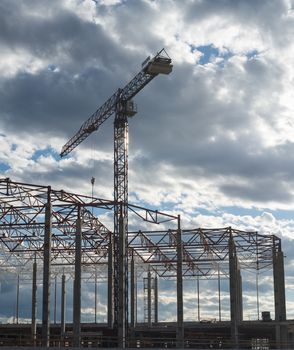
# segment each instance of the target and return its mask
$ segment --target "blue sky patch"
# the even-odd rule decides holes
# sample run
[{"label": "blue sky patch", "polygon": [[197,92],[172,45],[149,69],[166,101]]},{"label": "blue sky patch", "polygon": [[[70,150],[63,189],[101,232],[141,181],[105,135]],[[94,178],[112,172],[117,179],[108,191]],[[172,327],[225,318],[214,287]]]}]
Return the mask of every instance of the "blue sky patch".
[{"label": "blue sky patch", "polygon": [[42,156],[46,157],[51,156],[56,160],[59,160],[60,158],[59,154],[50,147],[46,147],[48,148],[38,150],[34,152],[34,153],[31,158],[31,159],[35,161],[39,159]]},{"label": "blue sky patch", "polygon": [[0,172],[5,172],[11,169],[11,168],[7,163],[1,162],[0,163]]},{"label": "blue sky patch", "polygon": [[255,58],[258,54],[258,51],[255,49],[246,53],[246,57],[249,59]]},{"label": "blue sky patch", "polygon": [[193,52],[198,51],[202,54],[200,58],[198,63],[201,65],[204,65],[212,61],[213,58],[218,57],[223,58],[221,59],[227,60],[234,55],[230,50],[226,50],[222,52],[212,44],[208,44],[210,45],[195,46],[191,45],[191,51]]},{"label": "blue sky patch", "polygon": [[216,48],[211,44],[209,45],[207,45],[195,47],[195,49],[201,52],[202,54],[201,58],[200,56],[199,64],[203,65],[208,63],[214,57],[220,56],[219,55],[219,50]]},{"label": "blue sky patch", "polygon": [[[197,64],[204,65],[210,62],[216,57],[222,58],[225,61],[229,59],[233,56],[234,56],[234,53],[228,49],[225,50],[221,52],[221,51],[212,44],[207,45],[195,46],[191,45],[191,51],[193,52],[198,51],[202,54]],[[246,55],[247,59],[251,59],[256,57],[257,56],[259,52],[255,49],[252,50],[247,52]],[[219,64],[222,65],[222,63]]]}]

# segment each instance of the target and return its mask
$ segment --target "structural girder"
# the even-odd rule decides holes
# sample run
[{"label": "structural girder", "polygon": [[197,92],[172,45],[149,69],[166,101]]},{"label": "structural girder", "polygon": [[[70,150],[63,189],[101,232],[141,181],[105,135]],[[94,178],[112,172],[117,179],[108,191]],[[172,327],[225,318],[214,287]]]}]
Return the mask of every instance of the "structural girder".
[{"label": "structural girder", "polygon": [[[44,239],[44,215],[47,198],[48,186],[40,186],[12,181],[8,179],[0,179],[0,268],[12,271],[31,269],[35,256],[39,264],[42,264]],[[203,278],[213,278],[217,276],[219,270],[224,277],[228,276],[229,242],[232,237],[241,268],[259,270],[271,268],[273,263],[273,257],[281,248],[281,240],[273,235],[262,235],[253,231],[244,231],[226,227],[213,229],[200,228],[187,230],[182,230],[183,266],[183,278],[189,278],[196,276]],[[50,188],[52,208],[52,265],[55,269],[73,266],[74,262],[76,224],[78,206],[80,206],[83,214],[82,247],[82,262],[84,271],[93,275],[93,271],[98,268],[100,275],[106,276],[108,263],[109,243],[114,234],[95,215],[91,208],[102,208],[110,211],[115,208],[114,202],[56,190]],[[176,274],[177,253],[176,228],[157,231],[143,230],[128,232],[128,247],[129,255],[133,251],[138,264],[143,267],[150,268],[160,276],[167,278],[175,278]],[[129,204],[128,209],[150,226],[149,222],[157,224],[162,223],[166,226],[168,221],[176,220],[176,216]]]}]

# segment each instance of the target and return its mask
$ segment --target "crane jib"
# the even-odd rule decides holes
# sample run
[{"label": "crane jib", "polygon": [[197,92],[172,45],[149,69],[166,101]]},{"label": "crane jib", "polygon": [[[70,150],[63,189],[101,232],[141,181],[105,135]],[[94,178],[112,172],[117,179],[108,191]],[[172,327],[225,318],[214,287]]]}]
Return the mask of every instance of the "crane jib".
[{"label": "crane jib", "polygon": [[62,157],[67,155],[89,136],[92,133],[98,129],[102,123],[108,119],[115,112],[117,103],[120,100],[127,101],[131,99],[149,83],[153,78],[159,74],[169,74],[172,70],[171,58],[162,55],[163,50],[166,53],[163,48],[155,57],[144,61],[144,65],[142,69],[124,88],[117,91],[100,107],[84,122],[78,131],[62,148],[60,155]]}]

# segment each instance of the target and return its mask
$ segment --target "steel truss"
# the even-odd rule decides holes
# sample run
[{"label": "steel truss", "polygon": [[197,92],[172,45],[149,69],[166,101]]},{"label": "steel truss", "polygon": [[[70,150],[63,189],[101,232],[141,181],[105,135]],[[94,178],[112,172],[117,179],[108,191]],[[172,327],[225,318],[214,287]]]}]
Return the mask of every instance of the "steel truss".
[{"label": "steel truss", "polygon": [[[35,258],[42,262],[43,256],[45,221],[45,211],[48,191],[50,191],[52,210],[52,241],[51,264],[56,274],[66,267],[71,274],[74,262],[76,223],[79,208],[81,208],[83,220],[82,239],[82,262],[83,270],[93,274],[99,270],[99,276],[105,277],[107,273],[109,247],[113,234],[96,216],[92,208],[114,211],[115,203],[111,201],[52,189],[48,186],[43,186],[14,182],[9,179],[0,179],[0,268],[18,272],[26,269],[30,270]],[[281,239],[273,235],[264,235],[251,231],[243,231],[228,227],[216,229],[205,229],[181,230],[182,244],[182,272],[184,279],[196,276],[204,278],[212,278],[217,276],[219,270],[224,277],[229,275],[229,243],[232,238],[239,262],[241,268],[262,270],[272,267],[274,255],[281,250]],[[134,254],[136,262],[146,267],[146,271],[150,268],[159,276],[165,278],[175,278],[177,273],[177,229],[169,229],[159,231],[141,230],[128,233],[128,255]],[[135,214],[141,219],[147,222],[159,224],[177,220],[175,216],[133,205],[129,205],[130,212]]]},{"label": "steel truss", "polygon": [[[281,249],[281,240],[277,237],[273,235],[262,235],[255,232],[237,230],[230,227],[215,229],[207,229],[199,228],[192,230],[182,230],[183,267],[182,271],[183,277],[187,278],[197,276],[205,278],[217,278],[219,273],[225,276],[229,277],[229,253],[230,239],[233,239],[234,244],[240,267],[244,269],[253,269],[260,270],[270,268],[273,263],[273,255]],[[129,232],[129,247],[131,247],[145,264],[150,264],[152,268],[160,277],[171,278],[175,278],[177,270],[177,230],[168,230],[166,231],[147,231]]]},{"label": "steel truss", "polygon": [[82,208],[83,222],[82,245],[83,266],[90,266],[100,264],[107,264],[107,250],[111,232],[89,211],[89,207],[111,210],[114,202],[70,193],[60,190],[56,191],[47,186],[42,186],[13,182],[8,179],[0,179],[0,267],[9,269],[14,268],[23,269],[36,258],[42,260],[43,256],[45,221],[45,210],[47,202],[47,195],[50,191],[52,210],[52,245],[51,254],[52,266],[59,266],[74,265],[76,223],[78,208]]}]

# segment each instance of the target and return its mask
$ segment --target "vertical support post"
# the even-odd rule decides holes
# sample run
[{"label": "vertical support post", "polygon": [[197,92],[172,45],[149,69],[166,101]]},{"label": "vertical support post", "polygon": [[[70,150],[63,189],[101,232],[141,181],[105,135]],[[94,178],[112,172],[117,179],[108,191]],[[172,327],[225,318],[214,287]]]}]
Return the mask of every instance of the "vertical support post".
[{"label": "vertical support post", "polygon": [[123,267],[119,265],[124,264],[124,272],[125,284],[123,288],[124,298],[123,307],[125,314],[124,313],[125,325],[128,325],[128,256],[124,253],[123,262],[119,253],[120,247],[120,216],[122,216],[124,228],[123,227],[125,241],[124,246],[127,247],[128,221],[128,131],[127,108],[127,101],[120,99],[120,94],[118,94],[116,108],[116,112],[114,124],[114,206],[114,228],[113,251],[113,288],[114,292],[113,295],[114,323],[116,327],[119,322],[120,303],[119,299],[120,293],[120,282],[119,269]]},{"label": "vertical support post", "polygon": [[17,277],[16,294],[16,324],[19,324],[19,298],[20,282],[20,277],[18,273]]},{"label": "vertical support post", "polygon": [[243,305],[242,288],[242,278],[241,271],[238,260],[237,261],[238,279],[238,306],[238,319],[240,323],[243,319]]},{"label": "vertical support post", "polygon": [[97,271],[95,268],[95,278],[94,295],[95,293],[94,297],[95,309],[94,321],[95,325],[97,322]]},{"label": "vertical support post", "polygon": [[197,275],[197,308],[198,322],[200,322],[200,290],[199,275]]},{"label": "vertical support post", "polygon": [[257,320],[260,320],[260,316],[259,301],[259,279],[258,275],[259,273],[257,269],[256,274],[256,298],[257,314]]},{"label": "vertical support post", "polygon": [[37,336],[36,331],[36,319],[37,299],[37,270],[36,255],[35,258],[33,265],[32,284],[32,303],[31,322],[31,330],[32,342],[33,346],[36,346],[36,340]]},{"label": "vertical support post", "polygon": [[130,320],[131,326],[133,329],[136,325],[137,321],[137,276],[136,271],[134,254],[134,250],[132,249],[131,261],[130,274],[130,289],[131,287],[130,295],[131,299],[130,301],[131,315]]},{"label": "vertical support post", "polygon": [[61,338],[64,339],[65,333],[66,315],[66,277],[63,273],[62,277],[61,286]]},{"label": "vertical support post", "polygon": [[183,348],[184,346],[184,334],[183,313],[183,287],[182,264],[183,255],[182,242],[182,235],[181,226],[180,215],[178,215],[178,227],[176,236],[177,248],[177,347],[179,348]]},{"label": "vertical support post", "polygon": [[279,240],[278,246],[274,245],[273,254],[273,267],[274,289],[275,313],[275,321],[277,322],[276,329],[276,343],[278,348],[285,348],[287,345],[287,327],[279,323],[285,321],[286,321],[286,311],[285,288],[284,265],[284,257],[283,253],[281,249],[281,243]]},{"label": "vertical support post", "polygon": [[119,276],[118,274],[119,280],[119,297],[118,302],[119,306],[118,313],[118,348],[126,348],[126,288],[125,290],[126,285],[126,281],[125,276],[126,272],[125,268],[126,244],[125,246],[126,241],[125,237],[126,237],[125,227],[123,214],[121,209],[121,213],[119,219],[119,264],[118,268]]},{"label": "vertical support post", "polygon": [[56,324],[56,319],[57,303],[57,276],[55,276],[54,281],[54,324]]},{"label": "vertical support post", "polygon": [[148,326],[151,327],[152,325],[152,298],[151,300],[152,294],[152,284],[151,286],[152,280],[151,278],[150,265],[148,270],[147,277],[147,308],[148,322]]},{"label": "vertical support post", "polygon": [[44,253],[43,264],[43,292],[42,315],[42,347],[49,347],[50,343],[50,290],[51,280],[50,282],[51,274],[51,254],[52,216],[51,191],[51,187],[49,185],[47,195],[47,202],[45,206],[45,221],[44,244],[44,248],[43,255]]},{"label": "vertical support post", "polygon": [[154,323],[157,324],[158,322],[158,279],[157,274],[154,279]]},{"label": "vertical support post", "polygon": [[218,264],[218,296],[219,312],[219,322],[221,322],[221,288],[220,273],[220,267]]},{"label": "vertical support post", "polygon": [[113,262],[114,264],[113,257],[113,238],[112,234],[109,241],[108,250],[108,305],[107,310],[108,322],[108,326],[109,328],[113,328],[114,319],[113,314],[113,305],[114,301],[113,294],[114,283],[113,272]]},{"label": "vertical support post", "polygon": [[82,251],[81,253],[82,233],[82,225],[81,212],[81,208],[79,205],[78,209],[76,225],[75,253],[75,273],[74,280],[73,315],[73,347],[80,347],[81,333],[81,326],[80,322],[81,314],[81,259]]},{"label": "vertical support post", "polygon": [[256,298],[257,316],[257,320],[260,320],[260,316],[259,301],[259,254],[258,237],[258,232],[256,232]]},{"label": "vertical support post", "polygon": [[232,234],[231,228],[230,227],[229,248],[229,262],[230,284],[230,301],[231,323],[231,336],[233,343],[233,345],[236,349],[239,348],[239,338],[238,329],[239,324],[242,319],[242,286],[240,269],[239,269],[234,240]]}]

